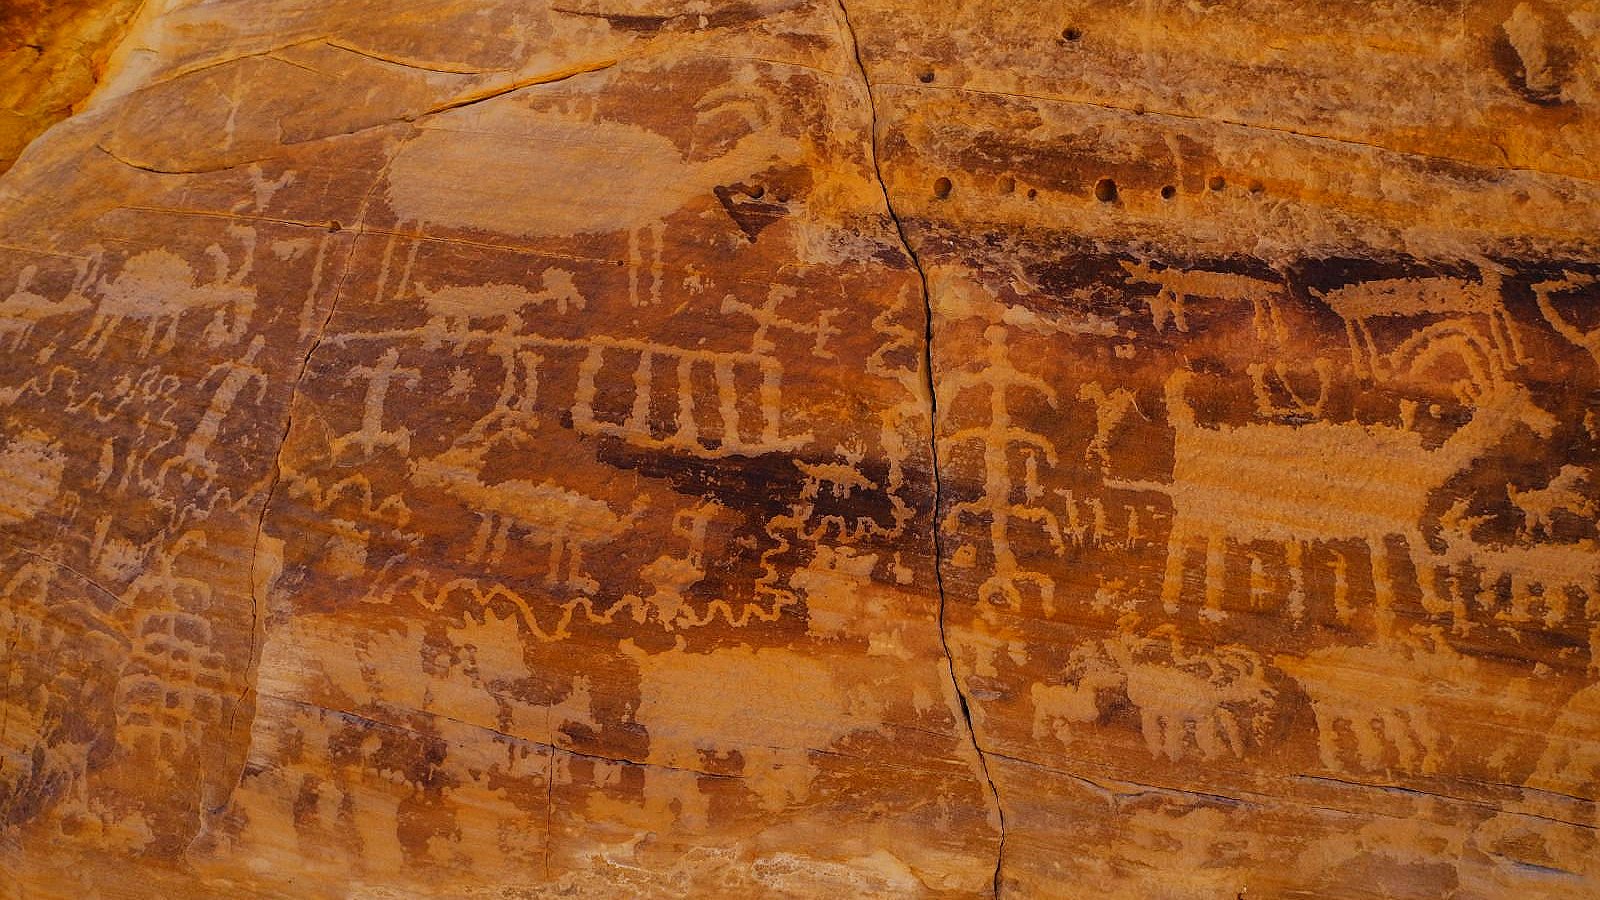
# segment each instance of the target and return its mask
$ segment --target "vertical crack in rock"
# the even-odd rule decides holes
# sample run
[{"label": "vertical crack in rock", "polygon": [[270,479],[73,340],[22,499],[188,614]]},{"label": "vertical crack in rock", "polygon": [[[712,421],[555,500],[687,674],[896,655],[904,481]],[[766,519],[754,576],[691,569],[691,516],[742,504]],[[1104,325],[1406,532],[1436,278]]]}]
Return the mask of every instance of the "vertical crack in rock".
[{"label": "vertical crack in rock", "polygon": [[[372,197],[383,182],[393,158],[392,154],[379,171],[360,203],[350,245],[330,299],[328,310],[307,349],[296,372],[286,403],[284,424],[277,447],[272,456],[272,468],[251,543],[249,578],[251,611],[251,643],[241,691],[230,712],[224,738],[231,740],[240,707],[255,685],[264,636],[260,610],[262,599],[258,594],[258,577],[259,555],[266,520],[282,474],[282,456],[293,428],[294,405],[313,356],[322,343],[338,307],[359,246],[359,239],[365,232],[365,219]],[[214,814],[222,812],[228,800],[224,795],[209,810]]]},{"label": "vertical crack in rock", "polygon": [[969,701],[960,684],[946,631],[945,616],[947,597],[943,581],[943,545],[939,522],[942,494],[938,447],[938,405],[934,374],[933,343],[933,311],[927,274],[895,208],[881,168],[878,149],[879,136],[875,94],[848,11],[843,0],[837,0],[842,26],[867,95],[870,134],[869,149],[873,174],[883,195],[885,208],[897,235],[918,277],[925,316],[923,364],[929,407],[929,448],[933,487],[932,532],[934,551],[934,576],[938,594],[937,627],[950,679],[967,732],[994,805],[999,827],[999,839],[992,882],[993,895],[998,898],[1001,893],[1006,834],[1005,815],[997,787],[989,771],[987,756],[978,739]]}]

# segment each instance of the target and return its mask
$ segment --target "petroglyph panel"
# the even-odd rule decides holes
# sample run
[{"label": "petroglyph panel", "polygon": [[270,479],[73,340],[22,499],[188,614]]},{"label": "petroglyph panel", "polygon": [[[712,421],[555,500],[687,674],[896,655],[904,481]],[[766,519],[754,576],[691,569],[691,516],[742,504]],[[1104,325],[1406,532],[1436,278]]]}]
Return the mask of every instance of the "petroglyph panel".
[{"label": "petroglyph panel", "polygon": [[[1307,891],[1320,896],[1582,896],[1594,890],[1595,785],[1581,754],[1600,742],[1593,720],[1553,738],[1600,676],[1600,572],[1595,510],[1600,378],[1592,353],[1597,257],[1593,182],[1560,174],[1439,162],[1396,149],[1201,121],[1170,111],[1118,111],[1078,95],[989,90],[991,76],[953,60],[881,89],[880,107],[900,111],[880,140],[886,184],[928,279],[932,318],[946,626],[958,676],[1007,819],[1001,881],[1022,895],[1073,896],[1072,884],[1112,896],[1206,896]],[[1081,53],[1111,53],[1120,35],[1089,39],[1094,18],[1084,15]],[[903,64],[880,42],[885,82]],[[1573,787],[1547,788],[1554,769]]]},{"label": "petroglyph panel", "polygon": [[[7,545],[6,868],[24,883],[104,891],[123,882],[110,863],[134,858],[190,887],[336,896],[365,891],[757,894],[831,886],[866,895],[974,893],[991,884],[1000,828],[939,637],[923,297],[872,170],[867,99],[836,8],[771,4],[657,21],[585,9],[518,11],[520,43],[453,61],[404,14],[289,46],[200,7],[156,15],[137,27],[161,53],[117,73],[96,110],[51,133],[4,185],[16,202],[5,227],[3,506]],[[315,135],[306,112],[263,102],[257,66],[292,80],[327,67],[376,84],[373,109],[332,111]],[[237,60],[196,60],[166,15],[227,32]],[[196,94],[177,129],[208,127],[216,159],[156,121]],[[63,167],[73,158],[118,189],[105,200]],[[38,195],[54,188],[70,200],[54,221]]]},{"label": "petroglyph panel", "polygon": [[1597,10],[1585,2],[1162,5],[818,2],[104,2],[1,12],[0,197],[0,897],[707,896],[1594,897],[1600,883],[1600,130],[1595,120]]}]

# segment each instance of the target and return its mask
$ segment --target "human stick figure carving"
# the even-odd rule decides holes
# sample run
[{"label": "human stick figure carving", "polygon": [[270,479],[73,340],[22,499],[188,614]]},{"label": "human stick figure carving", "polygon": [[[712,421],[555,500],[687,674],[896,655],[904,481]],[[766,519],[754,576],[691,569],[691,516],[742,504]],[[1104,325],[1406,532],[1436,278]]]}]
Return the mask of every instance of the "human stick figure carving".
[{"label": "human stick figure carving", "polygon": [[987,394],[986,423],[955,431],[941,440],[939,450],[947,458],[958,445],[971,443],[982,451],[983,497],[953,504],[940,525],[954,532],[964,517],[989,519],[989,542],[993,556],[993,574],[980,586],[978,598],[1022,609],[1021,584],[1030,583],[1039,591],[1042,608],[1048,614],[1054,610],[1054,580],[1047,574],[1023,569],[1011,547],[1013,519],[1032,523],[1044,532],[1056,554],[1066,552],[1059,523],[1053,512],[1030,501],[1021,503],[1012,502],[1013,484],[1009,454],[1013,447],[1037,449],[1052,467],[1059,462],[1053,442],[1042,435],[1013,424],[1008,393],[1013,390],[1027,390],[1040,396],[1053,407],[1059,406],[1056,391],[1040,379],[1016,368],[1009,357],[1004,326],[992,325],[985,330],[987,345],[981,369],[954,373],[940,383],[941,408],[955,409],[969,394]]},{"label": "human stick figure carving", "polygon": [[257,384],[257,403],[264,396],[268,383],[268,375],[265,369],[256,364],[255,359],[265,346],[265,338],[258,334],[252,340],[244,356],[236,362],[230,361],[214,366],[207,379],[222,373],[206,411],[188,437],[181,453],[163,464],[159,470],[162,477],[172,466],[183,466],[191,473],[197,473],[213,479],[218,472],[216,463],[208,457],[208,452],[217,440],[224,420],[239,396],[252,381]]},{"label": "human stick figure carving", "polygon": [[411,430],[403,426],[389,431],[383,425],[385,404],[391,385],[396,381],[415,386],[423,376],[419,369],[398,366],[399,352],[397,348],[389,347],[374,366],[354,366],[347,375],[346,382],[364,377],[368,382],[360,428],[356,432],[336,438],[331,444],[335,457],[352,446],[360,449],[365,456],[369,457],[380,448],[393,447],[403,456],[409,454]]},{"label": "human stick figure carving", "polygon": [[831,319],[841,311],[834,309],[825,309],[820,311],[814,324],[793,321],[780,315],[777,310],[780,304],[795,297],[795,289],[784,286],[774,286],[769,289],[766,301],[759,306],[739,300],[735,295],[724,297],[721,307],[722,313],[738,313],[749,317],[758,324],[751,341],[751,352],[770,353],[777,349],[769,335],[771,329],[785,330],[795,334],[815,337],[811,355],[825,359],[834,359],[834,354],[826,348],[827,339],[840,331],[831,324]]}]

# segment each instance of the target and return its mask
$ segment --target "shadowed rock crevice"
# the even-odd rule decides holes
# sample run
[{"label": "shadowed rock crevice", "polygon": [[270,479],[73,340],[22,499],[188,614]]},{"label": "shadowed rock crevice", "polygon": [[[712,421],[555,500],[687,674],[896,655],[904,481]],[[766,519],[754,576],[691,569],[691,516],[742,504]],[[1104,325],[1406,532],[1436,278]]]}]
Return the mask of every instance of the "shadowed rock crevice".
[{"label": "shadowed rock crevice", "polygon": [[950,680],[969,739],[993,803],[999,830],[999,837],[992,883],[993,896],[1001,895],[1006,835],[1005,813],[997,787],[989,771],[987,758],[979,740],[968,697],[962,687],[946,630],[947,595],[944,584],[945,554],[940,522],[943,497],[940,473],[938,396],[934,363],[934,312],[927,273],[896,209],[882,171],[879,150],[879,127],[876,96],[847,7],[839,0],[839,13],[850,52],[856,63],[866,95],[869,118],[869,149],[872,173],[883,195],[884,208],[906,255],[917,275],[924,315],[922,362],[928,406],[930,470],[933,483],[932,532],[934,551],[934,575],[938,593],[937,626]]}]

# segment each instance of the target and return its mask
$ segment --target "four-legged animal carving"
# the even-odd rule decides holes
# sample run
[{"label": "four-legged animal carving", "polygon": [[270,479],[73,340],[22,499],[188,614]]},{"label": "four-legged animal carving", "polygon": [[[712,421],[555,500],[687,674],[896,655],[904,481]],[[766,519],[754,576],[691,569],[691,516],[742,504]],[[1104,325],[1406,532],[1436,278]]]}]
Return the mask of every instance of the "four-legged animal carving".
[{"label": "four-legged animal carving", "polygon": [[529,539],[550,546],[550,558],[546,579],[593,593],[600,587],[583,569],[583,553],[589,548],[614,539],[631,528],[645,510],[645,499],[637,497],[630,512],[619,516],[606,503],[548,481],[513,479],[490,484],[481,479],[488,446],[454,447],[435,457],[416,460],[411,466],[412,481],[418,485],[437,488],[464,501],[482,520],[474,539],[471,560],[495,563],[503,560],[513,531],[520,531]]},{"label": "four-legged animal carving", "polygon": [[[1427,448],[1418,433],[1386,425],[1317,422],[1299,426],[1272,424],[1207,427],[1198,424],[1185,392],[1193,373],[1180,369],[1169,378],[1166,389],[1169,420],[1175,432],[1173,477],[1169,484],[1107,480],[1110,487],[1160,491],[1172,498],[1173,512],[1162,600],[1169,613],[1178,610],[1190,542],[1203,539],[1206,550],[1206,616],[1220,618],[1227,542],[1273,541],[1288,546],[1291,561],[1300,559],[1305,543],[1354,539],[1364,541],[1370,552],[1379,630],[1387,630],[1395,593],[1388,563],[1388,538],[1403,538],[1412,554],[1428,552],[1420,526],[1433,493],[1520,426],[1547,437],[1557,422],[1536,405],[1525,388],[1504,381],[1488,388],[1471,418],[1438,447]],[[1417,565],[1426,609],[1441,609],[1430,565]],[[1304,575],[1293,573],[1297,586]]]},{"label": "four-legged animal carving", "polygon": [[[215,311],[215,317],[204,333],[213,346],[238,341],[247,330],[256,302],[256,288],[244,283],[253,266],[255,235],[252,229],[235,226],[228,230],[244,244],[243,262],[230,274],[230,261],[220,246],[214,244],[205,249],[215,266],[215,278],[209,282],[197,282],[194,270],[185,259],[163,248],[144,251],[127,259],[115,279],[100,279],[96,286],[101,299],[85,336],[73,347],[93,356],[102,352],[123,322],[130,319],[145,323],[145,330],[139,353],[144,356],[154,348],[165,353],[174,347],[181,318],[190,311]],[[158,333],[163,336],[160,345],[155,344]]]}]

